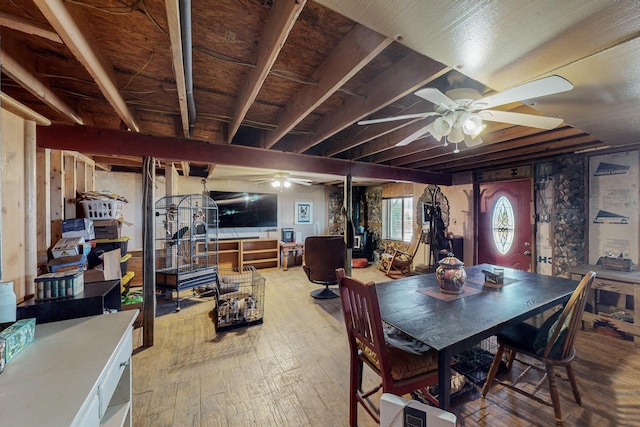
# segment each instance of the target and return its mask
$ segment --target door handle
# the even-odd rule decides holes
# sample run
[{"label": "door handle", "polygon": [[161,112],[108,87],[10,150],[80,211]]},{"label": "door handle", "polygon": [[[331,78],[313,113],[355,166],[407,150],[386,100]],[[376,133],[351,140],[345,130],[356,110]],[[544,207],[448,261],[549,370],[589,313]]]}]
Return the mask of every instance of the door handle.
[{"label": "door handle", "polygon": [[529,247],[532,245],[528,242],[525,242],[524,245],[525,247]]},{"label": "door handle", "polygon": [[531,252],[527,250],[528,251],[524,251],[523,254],[526,256],[531,256]]}]

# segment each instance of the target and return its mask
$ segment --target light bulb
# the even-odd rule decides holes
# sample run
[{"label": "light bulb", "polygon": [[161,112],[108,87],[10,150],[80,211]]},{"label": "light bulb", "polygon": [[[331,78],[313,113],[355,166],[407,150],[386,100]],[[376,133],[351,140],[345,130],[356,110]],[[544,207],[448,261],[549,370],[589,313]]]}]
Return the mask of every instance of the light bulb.
[{"label": "light bulb", "polygon": [[459,122],[461,123],[462,130],[465,134],[470,135],[476,134],[480,131],[482,124],[482,120],[478,114],[470,113],[465,113],[461,115]]},{"label": "light bulb", "polygon": [[281,184],[279,180],[273,180],[275,181],[271,181],[273,182],[271,183],[274,188],[278,188],[282,185]]},{"label": "light bulb", "polygon": [[290,182],[286,180],[282,182],[284,183],[283,184],[285,188],[287,188],[291,187],[291,182]]}]

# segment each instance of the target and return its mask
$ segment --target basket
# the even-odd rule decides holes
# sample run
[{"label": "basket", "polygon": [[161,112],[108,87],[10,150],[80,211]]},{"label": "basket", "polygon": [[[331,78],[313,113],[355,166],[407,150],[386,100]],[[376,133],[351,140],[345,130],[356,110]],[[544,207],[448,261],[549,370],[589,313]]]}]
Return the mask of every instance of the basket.
[{"label": "basket", "polygon": [[83,207],[86,217],[93,220],[120,219],[123,215],[123,202],[116,200],[85,200],[80,202]]}]

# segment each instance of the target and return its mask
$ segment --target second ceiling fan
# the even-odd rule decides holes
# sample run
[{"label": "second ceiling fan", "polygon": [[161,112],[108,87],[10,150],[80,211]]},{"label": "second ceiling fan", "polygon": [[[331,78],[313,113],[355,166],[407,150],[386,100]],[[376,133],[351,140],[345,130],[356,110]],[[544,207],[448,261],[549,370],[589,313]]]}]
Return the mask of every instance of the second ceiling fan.
[{"label": "second ceiling fan", "polygon": [[429,133],[438,141],[445,137],[445,143],[455,143],[457,152],[457,143],[464,142],[467,147],[473,147],[483,142],[479,135],[486,126],[482,121],[491,121],[538,128],[549,130],[555,128],[564,121],[560,118],[550,117],[496,110],[491,108],[511,103],[554,94],[570,90],[574,87],[568,80],[556,75],[543,78],[520,85],[502,92],[484,97],[477,90],[468,88],[457,88],[449,90],[446,94],[435,88],[426,88],[416,91],[415,95],[433,103],[435,111],[359,121],[358,125],[365,125],[399,120],[420,119],[436,116],[435,120],[419,129],[396,144],[396,146],[404,146]]}]

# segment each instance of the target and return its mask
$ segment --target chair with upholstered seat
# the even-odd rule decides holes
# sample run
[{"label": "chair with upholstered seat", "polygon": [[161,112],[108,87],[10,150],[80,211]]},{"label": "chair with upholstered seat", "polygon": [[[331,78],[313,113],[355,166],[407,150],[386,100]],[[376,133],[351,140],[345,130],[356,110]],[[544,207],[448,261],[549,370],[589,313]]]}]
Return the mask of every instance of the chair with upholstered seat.
[{"label": "chair with upholstered seat", "polygon": [[[558,311],[552,315],[538,328],[523,322],[507,329],[496,336],[499,346],[483,387],[482,394],[485,398],[491,387],[506,350],[509,354],[506,365],[508,371],[511,367],[517,354],[522,353],[544,364],[545,369],[521,360],[517,360],[527,366],[524,372],[513,382],[494,380],[504,386],[541,403],[554,408],[556,425],[562,425],[562,414],[554,370],[556,366],[565,367],[575,400],[581,406],[581,400],[571,363],[576,354],[574,343],[590,289],[595,277],[595,273],[591,271],[585,275],[562,310]],[[518,384],[532,368],[545,373],[531,393]],[[547,378],[551,402],[543,399],[535,395]]]},{"label": "chair with upholstered seat", "polygon": [[412,263],[420,243],[425,243],[428,235],[426,231],[420,229],[420,232],[414,234],[413,238],[406,251],[395,248],[391,248],[386,252],[382,254],[379,270],[384,271],[387,276],[391,277],[399,275],[409,275]]},{"label": "chair with upholstered seat", "polygon": [[310,293],[312,297],[321,299],[334,298],[339,297],[338,293],[328,287],[338,283],[335,272],[336,268],[345,268],[345,244],[343,236],[337,235],[323,235],[321,236],[310,236],[305,239],[305,243],[303,269],[305,272],[309,281],[313,283],[324,285],[324,288],[315,290]]},{"label": "chair with upholstered seat", "polygon": [[[339,287],[350,351],[349,408],[349,426],[357,426],[357,405],[361,404],[366,411],[370,415],[379,423],[379,409],[368,398],[381,389],[385,393],[391,393],[399,396],[419,390],[425,398],[437,406],[439,401],[429,393],[428,387],[438,383],[438,355],[436,351],[389,326],[383,327],[377,296],[376,287],[373,282],[365,283],[345,275],[344,269],[338,269],[336,273],[339,283]],[[364,363],[381,377],[381,384],[368,391],[362,391],[362,377]]]}]

